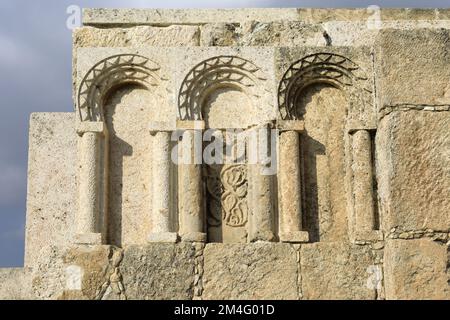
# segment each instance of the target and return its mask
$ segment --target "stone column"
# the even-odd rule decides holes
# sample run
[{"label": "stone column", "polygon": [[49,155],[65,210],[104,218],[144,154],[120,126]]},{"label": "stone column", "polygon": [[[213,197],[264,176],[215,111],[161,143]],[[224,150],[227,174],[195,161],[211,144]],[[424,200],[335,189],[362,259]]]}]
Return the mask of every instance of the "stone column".
[{"label": "stone column", "polygon": [[375,220],[373,186],[373,174],[372,153],[371,138],[368,130],[356,130],[353,134],[353,142],[352,146],[353,158],[353,162],[352,166],[353,172],[353,185],[355,216],[355,228],[356,234],[366,234],[374,230],[375,224]]},{"label": "stone column", "polygon": [[266,171],[268,165],[265,153],[269,151],[271,141],[270,137],[271,131],[268,125],[253,129],[249,133],[248,145],[249,167],[248,173],[249,187],[249,208],[252,213],[249,223],[249,242],[263,241],[270,242],[275,241],[274,225],[273,182],[273,176]]},{"label": "stone column", "polygon": [[179,186],[178,190],[180,222],[180,234],[182,241],[189,242],[206,242],[207,236],[205,232],[204,193],[202,174],[202,164],[203,138],[202,136],[205,125],[203,121],[180,121],[178,124],[178,129],[184,131],[182,140],[179,146]]},{"label": "stone column", "polygon": [[309,242],[309,233],[302,230],[302,211],[301,168],[301,143],[300,134],[303,130],[303,123],[299,121],[295,123],[290,124],[290,128],[285,128],[288,126],[281,126],[281,130],[279,142],[279,169],[278,173],[279,193],[279,218],[280,240],[284,242],[298,243]]},{"label": "stone column", "polygon": [[75,244],[100,245],[104,242],[102,223],[106,217],[101,217],[104,213],[102,209],[104,205],[102,201],[103,193],[103,180],[102,169],[106,164],[101,164],[103,146],[106,130],[103,122],[83,122],[79,124],[78,133],[81,138],[79,146],[79,160],[80,164],[79,179],[79,204],[78,213],[76,219],[76,225]]},{"label": "stone column", "polygon": [[174,130],[168,123],[156,122],[150,124],[150,132],[153,137],[152,160],[153,158],[152,169],[152,210],[151,214],[152,230],[148,238],[149,242],[164,242],[175,243],[177,240],[177,234],[171,231],[173,227],[171,219],[171,204],[172,196],[170,188],[171,172],[171,152],[170,148],[171,134]]}]

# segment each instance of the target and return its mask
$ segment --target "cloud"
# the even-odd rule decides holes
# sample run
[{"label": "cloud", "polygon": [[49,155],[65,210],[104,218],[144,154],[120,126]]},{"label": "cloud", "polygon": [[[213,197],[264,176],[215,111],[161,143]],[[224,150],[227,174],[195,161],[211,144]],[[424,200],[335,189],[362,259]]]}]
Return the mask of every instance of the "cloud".
[{"label": "cloud", "polygon": [[32,54],[32,50],[24,43],[15,38],[12,37],[0,32],[0,68],[12,68],[18,65],[24,63],[28,65],[32,64],[35,59],[33,59],[34,55]]},{"label": "cloud", "polygon": [[20,201],[23,201],[23,197],[26,192],[26,181],[27,177],[25,168],[16,165],[6,164],[0,164],[0,205],[9,205],[14,204]]}]

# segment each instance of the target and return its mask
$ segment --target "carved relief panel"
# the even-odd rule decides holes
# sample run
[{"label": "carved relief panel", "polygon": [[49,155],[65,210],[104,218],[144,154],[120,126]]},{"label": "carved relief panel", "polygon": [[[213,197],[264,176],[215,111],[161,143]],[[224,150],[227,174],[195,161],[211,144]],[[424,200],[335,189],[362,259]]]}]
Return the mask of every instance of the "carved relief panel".
[{"label": "carved relief panel", "polygon": [[271,107],[264,82],[266,79],[261,70],[250,61],[234,55],[221,55],[203,60],[187,74],[181,88],[179,99],[179,110],[181,120],[204,120],[206,132],[213,130],[217,132],[217,136],[212,134],[211,140],[204,142],[204,154],[210,154],[207,145],[212,142],[220,143],[215,152],[223,155],[214,157],[217,161],[203,163],[202,170],[204,189],[204,206],[206,221],[207,240],[211,242],[232,243],[245,243],[249,241],[249,230],[251,222],[251,209],[252,205],[249,201],[249,176],[248,164],[245,158],[245,140],[240,135],[250,127],[258,124]]},{"label": "carved relief panel", "polygon": [[247,169],[246,165],[212,165],[204,167],[204,172],[206,191],[208,238],[209,242],[246,242],[247,238],[247,232],[246,228],[248,223],[249,211],[247,199],[248,191]]}]

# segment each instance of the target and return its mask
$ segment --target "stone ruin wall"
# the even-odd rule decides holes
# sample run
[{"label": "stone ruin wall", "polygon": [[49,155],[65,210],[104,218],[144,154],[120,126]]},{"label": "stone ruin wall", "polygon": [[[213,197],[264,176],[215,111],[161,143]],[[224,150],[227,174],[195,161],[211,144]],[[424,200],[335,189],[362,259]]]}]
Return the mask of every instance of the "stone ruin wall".
[{"label": "stone ruin wall", "polygon": [[[90,9],[84,11],[84,25],[73,33],[73,80],[75,113],[36,113],[31,116],[28,182],[25,267],[20,269],[0,269],[0,299],[441,299],[449,299],[450,167],[450,11],[393,9],[377,11],[352,9],[128,10]],[[265,164],[214,165],[184,164],[176,166],[167,161],[171,131],[184,131],[179,150],[189,150],[197,134],[210,129],[242,129],[246,132],[265,127],[277,130],[277,176],[265,176],[258,173]]]}]

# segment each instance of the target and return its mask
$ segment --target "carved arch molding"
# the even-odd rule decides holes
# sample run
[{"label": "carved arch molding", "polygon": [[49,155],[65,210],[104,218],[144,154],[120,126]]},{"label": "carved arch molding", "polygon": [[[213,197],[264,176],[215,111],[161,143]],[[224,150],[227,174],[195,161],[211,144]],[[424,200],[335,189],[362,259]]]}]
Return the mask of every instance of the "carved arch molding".
[{"label": "carved arch molding", "polygon": [[195,66],[187,75],[183,81],[178,99],[178,104],[179,116],[181,120],[203,120],[202,107],[205,99],[211,92],[220,87],[226,86],[239,88],[255,101],[255,106],[259,105],[260,100],[264,98],[264,92],[262,83],[266,78],[258,66],[249,61],[236,56],[218,56],[206,60]]},{"label": "carved arch molding", "polygon": [[77,98],[77,110],[81,121],[104,122],[103,104],[110,91],[119,86],[126,84],[139,84],[150,90],[151,87],[157,87],[161,80],[157,73],[160,68],[158,64],[143,56],[132,54],[119,54],[107,58],[99,62],[87,72],[79,87]]},{"label": "carved arch molding", "polygon": [[287,70],[282,79],[279,86],[278,96],[279,112],[283,120],[298,120],[300,117],[296,108],[296,103],[298,98],[306,87],[319,83],[327,83],[346,92],[350,103],[350,117],[356,120],[363,120],[365,112],[372,103],[372,94],[373,90],[370,87],[367,75],[363,69],[349,59],[341,55],[330,53],[316,53],[307,56],[296,62]]}]

